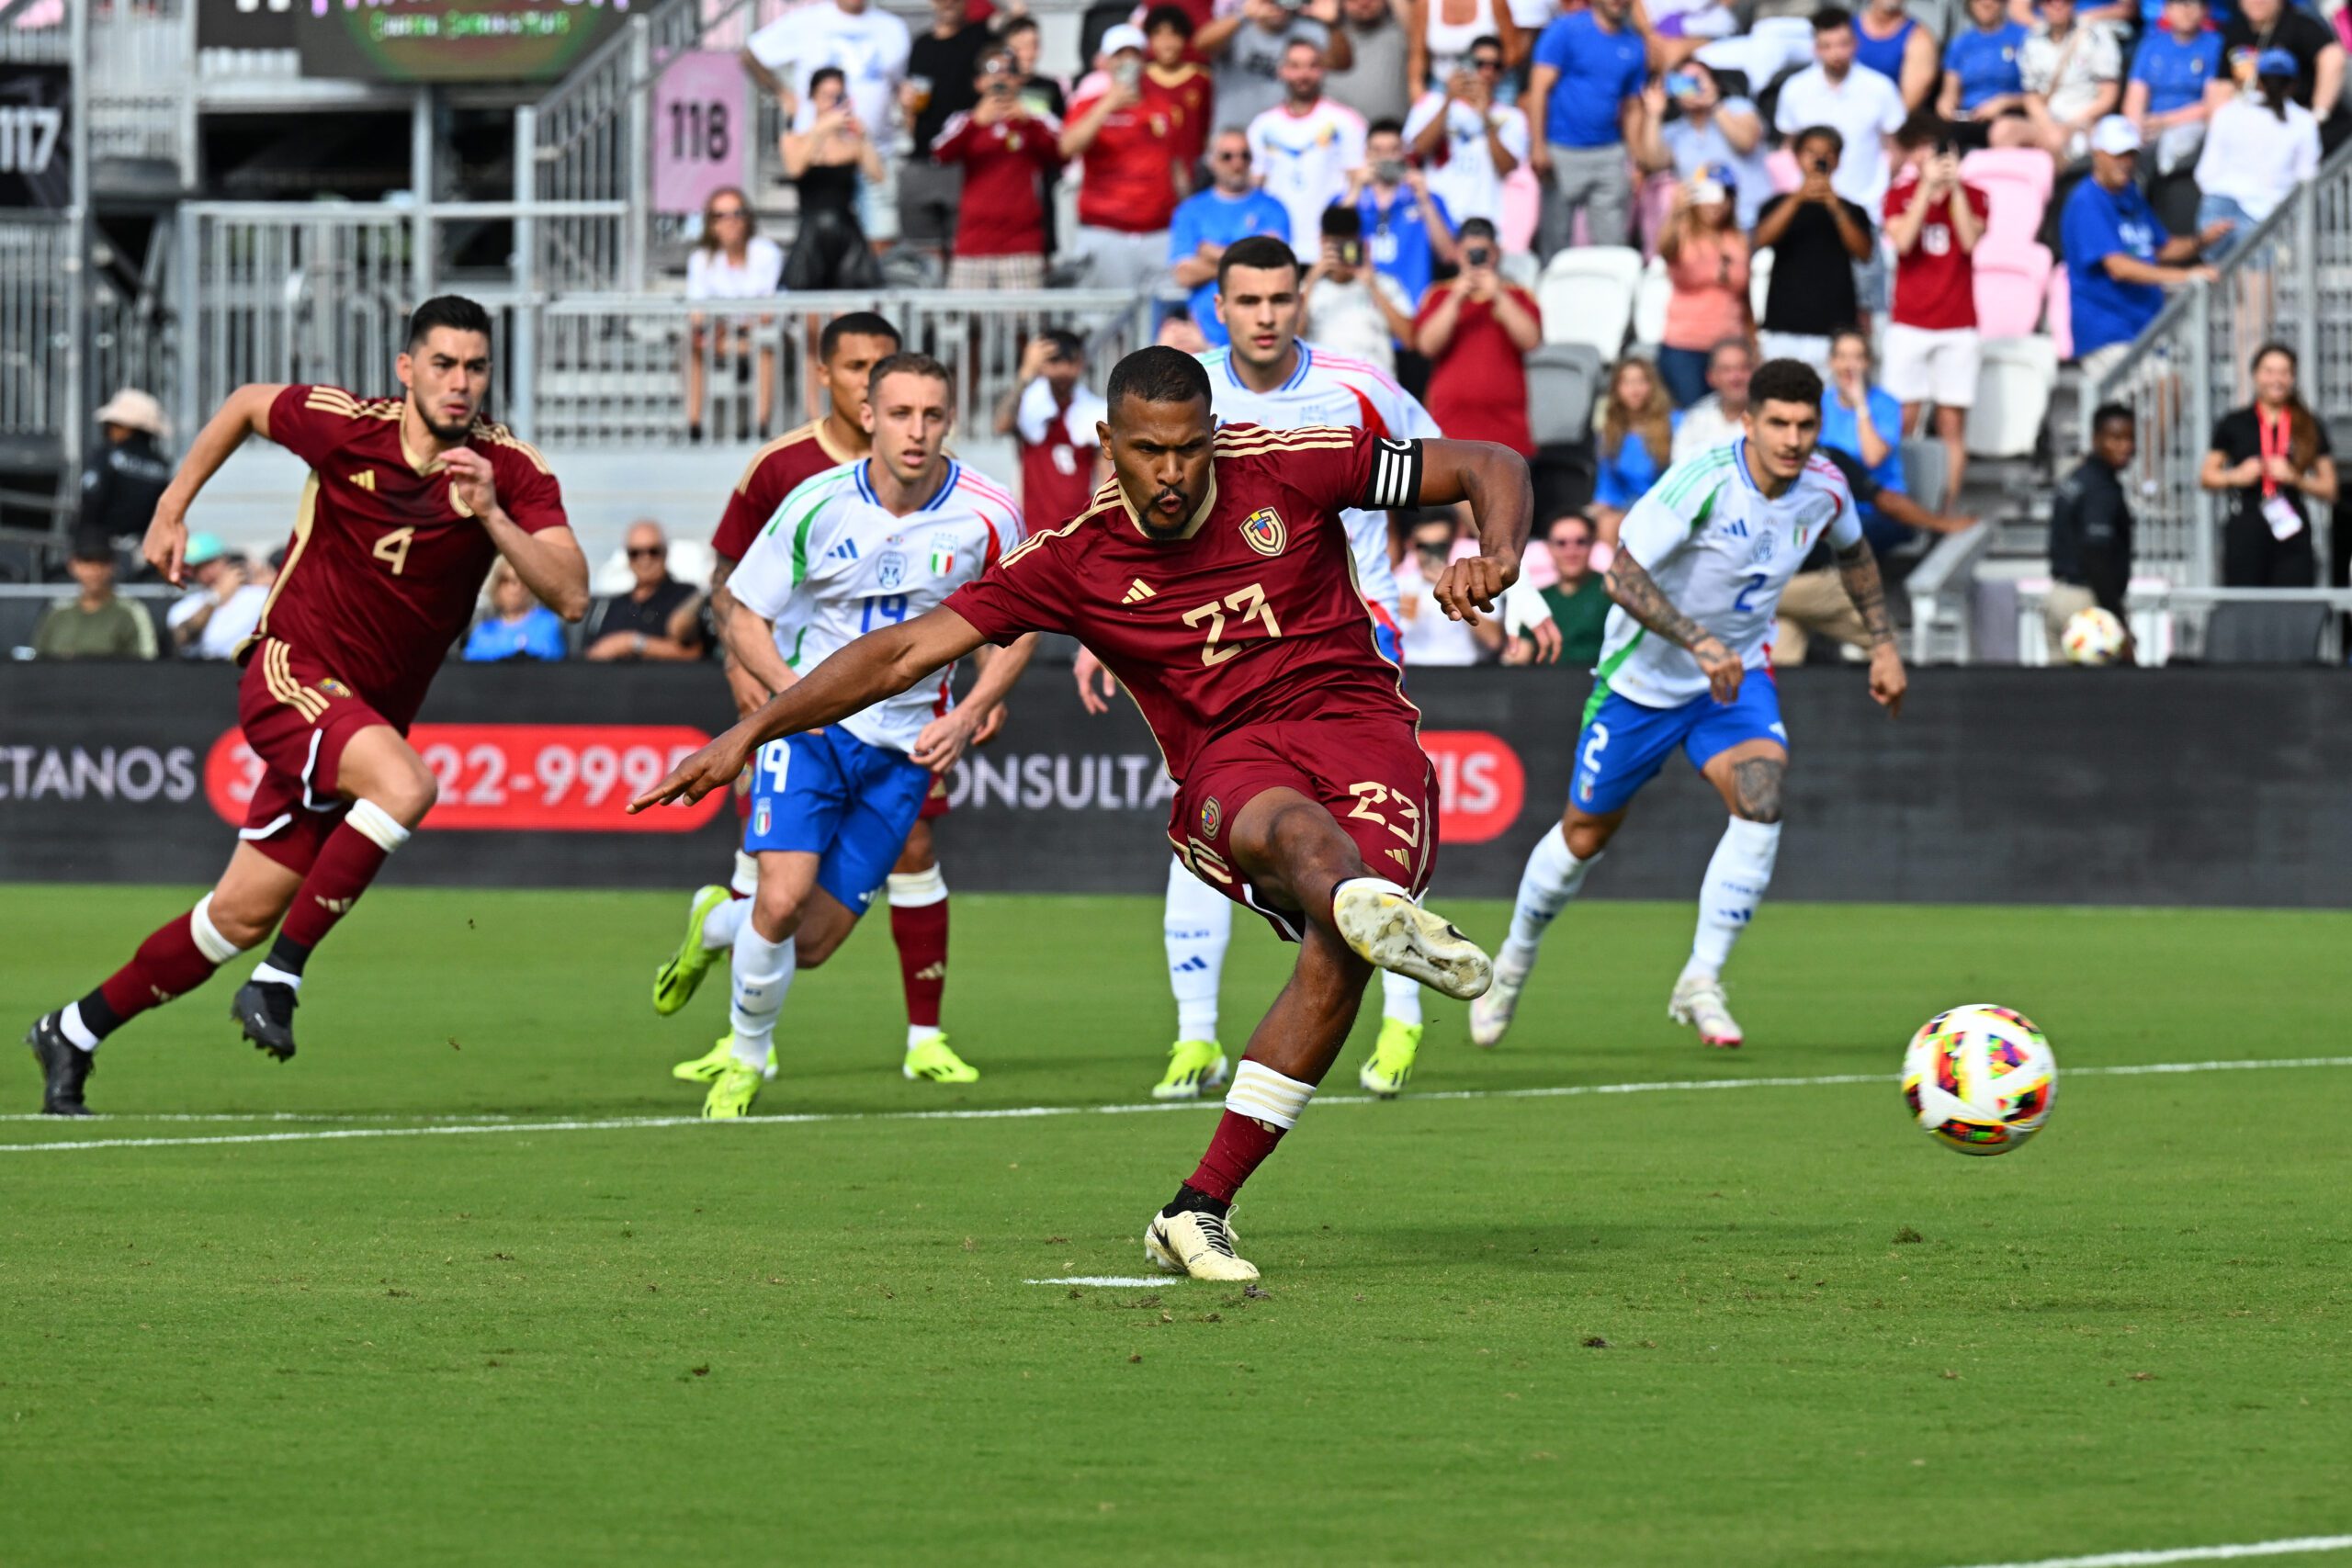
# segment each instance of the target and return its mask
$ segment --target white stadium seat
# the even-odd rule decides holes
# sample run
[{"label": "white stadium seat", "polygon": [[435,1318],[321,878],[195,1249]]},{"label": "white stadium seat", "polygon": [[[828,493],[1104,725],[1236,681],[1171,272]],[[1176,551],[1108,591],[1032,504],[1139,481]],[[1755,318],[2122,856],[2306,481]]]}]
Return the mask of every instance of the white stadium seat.
[{"label": "white stadium seat", "polygon": [[1753,253],[1750,262],[1750,299],[1752,314],[1759,324],[1764,316],[1775,252],[1769,248]]},{"label": "white stadium seat", "polygon": [[1604,369],[1602,357],[1588,344],[1544,344],[1526,357],[1531,431],[1539,446],[1575,445],[1591,437],[1592,413]]},{"label": "white stadium seat", "polygon": [[1633,315],[1643,266],[1641,253],[1634,248],[1586,246],[1563,249],[1544,270],[1539,294],[1546,343],[1581,343],[1592,346],[1606,363],[1615,360],[1623,350]]},{"label": "white stadium seat", "polygon": [[1644,270],[1637,286],[1632,327],[1634,343],[1652,348],[1662,344],[1668,304],[1672,295],[1672,286],[1667,263],[1660,257],[1652,257]]},{"label": "white stadium seat", "polygon": [[1966,427],[1966,446],[1972,455],[1987,457],[2030,457],[2036,446],[2057,380],[2059,361],[2055,344],[2046,336],[1986,340],[1974,407],[1970,412]]}]

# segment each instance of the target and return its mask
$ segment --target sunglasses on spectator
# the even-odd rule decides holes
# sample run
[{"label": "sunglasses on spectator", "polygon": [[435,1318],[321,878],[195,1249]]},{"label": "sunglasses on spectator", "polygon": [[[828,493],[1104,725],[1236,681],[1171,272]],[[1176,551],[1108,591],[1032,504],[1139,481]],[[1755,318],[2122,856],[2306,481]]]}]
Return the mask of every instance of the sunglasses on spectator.
[{"label": "sunglasses on spectator", "polygon": [[1503,62],[1500,56],[1483,55],[1471,57],[1471,63],[1474,69],[1482,72],[1500,72],[1503,67]]},{"label": "sunglasses on spectator", "polygon": [[666,547],[660,546],[650,547],[628,547],[626,553],[630,559],[645,558],[662,558],[666,553]]},{"label": "sunglasses on spectator", "polygon": [[1245,163],[1250,162],[1250,153],[1246,151],[1225,150],[1213,153],[1213,161],[1220,163],[1235,162]]}]

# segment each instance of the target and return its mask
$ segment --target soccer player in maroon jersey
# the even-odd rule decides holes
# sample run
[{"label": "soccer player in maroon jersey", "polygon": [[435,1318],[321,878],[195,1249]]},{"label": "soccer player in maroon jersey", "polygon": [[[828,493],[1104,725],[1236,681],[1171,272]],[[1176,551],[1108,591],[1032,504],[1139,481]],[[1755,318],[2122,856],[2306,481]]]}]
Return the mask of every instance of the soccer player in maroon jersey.
[{"label": "soccer player in maroon jersey", "polygon": [[1341,1047],[1374,966],[1408,975],[1459,998],[1476,998],[1491,978],[1487,955],[1417,901],[1432,870],[1437,822],[1435,781],[1395,666],[1377,652],[1374,622],[1354,585],[1341,510],[1471,502],[1481,554],[1448,565],[1433,592],[1450,617],[1474,621],[1516,577],[1532,506],[1525,461],[1496,444],[1393,439],[1338,427],[1213,426],[1208,376],[1197,360],[1166,346],[1130,354],[1113,372],[1101,438],[1115,471],[1084,515],[1028,541],[933,612],[855,640],[632,802],[632,810],[729,785],[758,743],[832,722],[910,686],[978,646],[1046,629],[1077,636],[1135,696],[1178,784],[1169,836],[1195,875],[1263,916],[1302,948],[1293,976],[1252,1036],[1204,1159],[1147,1229],[1146,1254],[1161,1268],[1211,1280],[1253,1280],[1258,1270],[1236,1255],[1227,1213],[1239,1188],[1297,1119]]},{"label": "soccer player in maroon jersey", "polygon": [[[712,542],[715,556],[712,606],[724,647],[725,619],[734,602],[718,592],[792,491],[810,477],[868,456],[871,443],[860,418],[872,367],[901,347],[895,325],[875,312],[858,310],[831,319],[820,335],[814,369],[831,397],[828,413],[760,448],[730,494]],[[948,958],[949,893],[936,859],[933,822],[948,809],[944,777],[938,781],[887,881],[890,930],[899,958],[911,1046],[939,1032]],[[757,864],[740,848],[729,885],[706,885],[691,895],[684,939],[656,972],[653,991],[654,1010],[667,1017],[682,1010],[695,994],[715,956],[730,949],[759,885]],[[771,694],[730,657],[725,667],[739,716],[758,709]],[[681,1065],[680,1073],[706,1082],[714,1077],[729,1059],[723,1044],[696,1064]],[[985,742],[1004,722],[1001,705],[991,714],[978,738]],[[739,795],[739,807],[748,810],[749,793]]]},{"label": "soccer player in maroon jersey", "polygon": [[446,295],[417,307],[396,366],[404,399],[361,398],[335,387],[247,385],[230,396],[195,441],[157,507],[142,552],[174,583],[181,580],[189,502],[250,433],[293,450],[310,466],[286,558],[255,631],[240,650],[239,720],[247,742],[266,766],[226,872],[207,897],[147,937],[128,963],[85,997],[36,1021],[27,1039],[43,1067],[45,1113],[87,1115],[83,1091],[98,1043],[134,1016],[192,990],[277,927],[277,942],[232,1001],[232,1017],[256,1046],[282,1061],[296,1052],[291,1020],[307,958],[433,806],[436,781],[404,737],[451,642],[469,624],[483,577],[502,555],[540,599],[574,622],[588,606],[587,563],[568,525],[557,483],[539,453],[481,414],[490,382],[491,321],[477,302]]}]

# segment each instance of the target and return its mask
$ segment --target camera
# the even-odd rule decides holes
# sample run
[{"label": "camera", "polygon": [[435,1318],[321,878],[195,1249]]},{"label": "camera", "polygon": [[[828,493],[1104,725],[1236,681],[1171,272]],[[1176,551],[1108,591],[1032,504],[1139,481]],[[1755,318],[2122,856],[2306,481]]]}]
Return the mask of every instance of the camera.
[{"label": "camera", "polygon": [[1485,267],[1493,264],[1495,254],[1491,246],[1482,243],[1475,243],[1464,247],[1461,254],[1463,264],[1465,267]]}]

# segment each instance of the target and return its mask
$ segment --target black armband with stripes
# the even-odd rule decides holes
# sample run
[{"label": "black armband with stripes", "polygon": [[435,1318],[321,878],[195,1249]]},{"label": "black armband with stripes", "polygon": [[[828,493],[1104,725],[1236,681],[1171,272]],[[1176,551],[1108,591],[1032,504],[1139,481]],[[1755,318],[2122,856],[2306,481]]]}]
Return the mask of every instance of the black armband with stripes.
[{"label": "black armband with stripes", "polygon": [[1418,506],[1424,460],[1422,443],[1418,440],[1398,440],[1384,437],[1376,439],[1369,481],[1361,503],[1368,511]]}]

